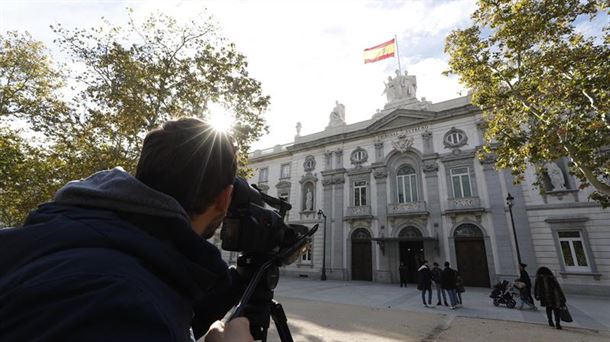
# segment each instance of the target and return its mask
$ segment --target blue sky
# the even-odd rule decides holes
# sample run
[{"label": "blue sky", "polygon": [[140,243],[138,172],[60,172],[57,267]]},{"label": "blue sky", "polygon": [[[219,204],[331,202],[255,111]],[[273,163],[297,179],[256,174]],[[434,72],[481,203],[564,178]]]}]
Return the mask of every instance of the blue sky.
[{"label": "blue sky", "polygon": [[114,24],[125,24],[127,17],[125,7],[133,7],[137,19],[157,10],[173,15],[180,21],[190,19],[206,7],[219,23],[225,37],[234,42],[239,50],[247,56],[251,75],[261,81],[265,93],[271,95],[272,105],[265,115],[270,127],[270,133],[254,144],[252,148],[264,148],[293,141],[297,121],[302,121],[302,135],[323,130],[336,100],[346,105],[346,122],[351,123],[369,119],[385,102],[383,81],[398,67],[395,59],[388,59],[372,64],[363,65],[362,50],[398,36],[402,67],[418,77],[418,97],[437,102],[453,98],[465,93],[455,77],[442,77],[441,72],[447,69],[448,57],[443,54],[444,39],[450,30],[470,25],[470,15],[475,9],[475,1],[325,1],[319,0],[299,1],[245,0],[205,1],[14,1],[0,0],[0,30],[26,30],[49,46],[57,59],[65,61],[64,57],[53,45],[54,35],[48,25],[60,22],[64,26],[98,26],[103,15]]}]

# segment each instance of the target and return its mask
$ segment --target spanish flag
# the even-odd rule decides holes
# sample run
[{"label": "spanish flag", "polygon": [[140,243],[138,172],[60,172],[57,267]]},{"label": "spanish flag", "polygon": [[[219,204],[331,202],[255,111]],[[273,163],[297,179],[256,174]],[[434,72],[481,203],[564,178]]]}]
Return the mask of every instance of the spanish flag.
[{"label": "spanish flag", "polygon": [[378,45],[364,50],[364,63],[371,63],[391,57],[395,55],[396,46],[394,38],[388,41]]}]

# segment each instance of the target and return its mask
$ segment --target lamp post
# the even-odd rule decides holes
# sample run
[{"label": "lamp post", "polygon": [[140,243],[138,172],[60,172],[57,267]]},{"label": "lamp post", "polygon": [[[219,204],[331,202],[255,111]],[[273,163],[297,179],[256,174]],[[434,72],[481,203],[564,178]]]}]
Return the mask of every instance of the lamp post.
[{"label": "lamp post", "polygon": [[509,210],[511,221],[513,232],[518,261],[519,265],[522,263],[520,253],[517,237],[514,221],[513,217],[512,208],[514,198],[509,192],[508,195],[506,199]]},{"label": "lamp post", "polygon": [[326,216],[323,211],[320,208],[317,213],[318,217],[318,219],[324,218],[323,242],[323,264],[322,269],[321,280],[324,281],[327,279],[326,274],[325,263],[326,243]]}]

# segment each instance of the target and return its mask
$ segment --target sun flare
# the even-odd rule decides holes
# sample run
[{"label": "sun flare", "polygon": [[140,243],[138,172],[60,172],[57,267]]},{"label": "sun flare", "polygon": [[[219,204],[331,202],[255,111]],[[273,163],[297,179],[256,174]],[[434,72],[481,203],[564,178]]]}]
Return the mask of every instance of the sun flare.
[{"label": "sun flare", "polygon": [[224,111],[218,110],[213,110],[210,115],[207,121],[216,131],[221,132],[228,132],[232,126],[233,120],[232,116],[228,113]]}]

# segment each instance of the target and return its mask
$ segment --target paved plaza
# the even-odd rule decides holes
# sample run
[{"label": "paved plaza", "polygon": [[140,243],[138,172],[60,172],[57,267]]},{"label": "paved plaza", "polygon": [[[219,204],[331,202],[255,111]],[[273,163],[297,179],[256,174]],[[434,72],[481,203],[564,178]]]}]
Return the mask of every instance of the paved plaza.
[{"label": "paved plaza", "polygon": [[[482,288],[467,288],[463,296],[464,307],[456,310],[451,310],[444,306],[429,308],[423,306],[420,293],[412,283],[408,288],[401,288],[396,284],[384,284],[368,282],[348,281],[322,281],[305,278],[282,277],[275,292],[277,299],[287,298],[341,304],[346,304],[374,309],[388,309],[430,314],[440,314],[445,315],[451,319],[457,318],[477,318],[530,323],[548,325],[544,308],[536,311],[510,309],[503,306],[495,307],[489,297],[491,290]],[[564,323],[565,327],[592,329],[606,332],[610,331],[610,297],[595,297],[567,294],[567,303],[574,320],[572,323]],[[436,293],[433,294],[433,305],[437,302]],[[288,306],[285,311],[290,312]]]}]

